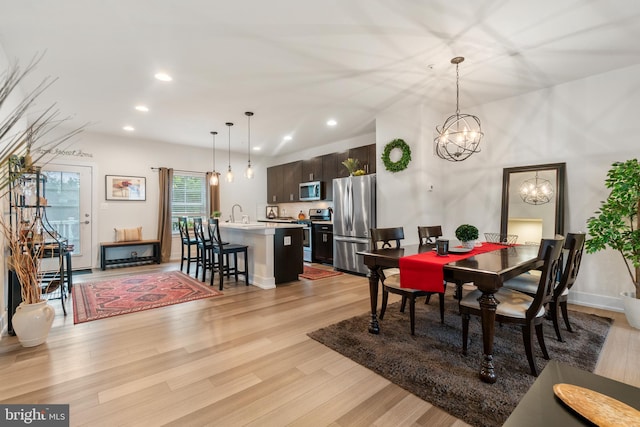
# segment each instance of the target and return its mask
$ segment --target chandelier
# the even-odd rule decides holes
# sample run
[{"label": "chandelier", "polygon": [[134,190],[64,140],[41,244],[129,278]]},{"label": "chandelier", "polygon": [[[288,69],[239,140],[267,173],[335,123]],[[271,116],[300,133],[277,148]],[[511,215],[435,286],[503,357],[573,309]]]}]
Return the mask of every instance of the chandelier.
[{"label": "chandelier", "polygon": [[526,204],[539,205],[549,203],[553,194],[553,187],[549,180],[540,178],[538,176],[538,172],[536,172],[534,178],[527,179],[521,184],[519,192],[522,199]]},{"label": "chandelier", "polygon": [[456,65],[456,113],[448,117],[441,128],[436,127],[437,136],[434,140],[434,146],[436,155],[441,158],[450,161],[463,161],[473,154],[480,151],[479,145],[483,135],[479,118],[473,115],[460,113],[459,106],[459,64],[464,61],[464,57],[456,57],[451,59],[451,63]]}]

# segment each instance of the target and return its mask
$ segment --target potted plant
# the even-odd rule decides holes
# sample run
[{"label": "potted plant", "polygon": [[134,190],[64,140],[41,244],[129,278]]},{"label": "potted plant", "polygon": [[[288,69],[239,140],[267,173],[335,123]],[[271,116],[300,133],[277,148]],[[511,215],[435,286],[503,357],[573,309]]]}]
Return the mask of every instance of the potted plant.
[{"label": "potted plant", "polygon": [[347,168],[347,169],[350,175],[354,175],[359,166],[359,160],[357,159],[351,158],[347,158],[346,160],[341,163]]},{"label": "potted plant", "polygon": [[[0,75],[0,110],[7,115],[0,116],[0,196],[6,195],[12,184],[33,171],[39,161],[59,145],[83,130],[83,126],[67,133],[54,130],[68,119],[59,118],[59,113],[53,105],[39,112],[24,125],[30,108],[38,97],[53,81],[46,77],[35,89],[24,96],[19,95],[20,83],[35,67],[41,58],[36,58],[23,70],[17,65],[12,65]],[[40,265],[43,253],[43,241],[39,239],[39,223],[31,218],[24,219],[19,223],[11,224],[0,214],[0,231],[9,250],[7,261],[10,272],[19,283],[22,302],[16,309],[15,314],[11,313],[14,330],[23,346],[35,346],[45,341],[53,320],[54,311],[42,297]],[[3,108],[6,100],[17,100],[17,104]]]},{"label": "potted plant", "polygon": [[475,244],[475,240],[477,240],[479,236],[478,230],[475,226],[467,224],[462,224],[456,229],[455,234],[456,238],[461,242],[463,246],[469,248],[473,248]]},{"label": "potted plant", "polygon": [[595,212],[596,216],[589,218],[587,222],[589,237],[586,241],[585,246],[587,253],[594,253],[608,247],[619,252],[623,259],[631,280],[635,288],[635,293],[627,292],[623,293],[625,313],[630,324],[636,328],[640,328],[640,185],[640,164],[636,158],[625,162],[615,162],[607,174],[604,186],[611,190],[607,199],[601,203],[599,210]]}]

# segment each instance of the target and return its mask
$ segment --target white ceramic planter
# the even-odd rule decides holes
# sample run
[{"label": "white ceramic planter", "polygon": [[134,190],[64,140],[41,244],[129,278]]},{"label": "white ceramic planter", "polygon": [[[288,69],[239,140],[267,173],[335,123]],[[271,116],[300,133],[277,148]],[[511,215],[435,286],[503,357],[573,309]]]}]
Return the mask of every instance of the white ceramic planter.
[{"label": "white ceramic planter", "polygon": [[640,329],[640,299],[635,298],[635,293],[631,292],[624,292],[620,294],[623,298],[624,309],[627,320],[630,325],[635,328]]},{"label": "white ceramic planter", "polygon": [[55,311],[46,301],[42,301],[34,304],[27,304],[21,303],[17,308],[12,320],[14,330],[22,346],[27,347],[31,347],[36,346],[45,342],[47,338],[54,319]]}]

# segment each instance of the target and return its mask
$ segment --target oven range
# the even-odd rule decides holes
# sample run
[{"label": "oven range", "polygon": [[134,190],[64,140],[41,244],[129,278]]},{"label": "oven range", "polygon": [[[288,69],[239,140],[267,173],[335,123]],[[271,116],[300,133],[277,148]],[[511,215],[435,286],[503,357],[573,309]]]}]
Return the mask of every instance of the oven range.
[{"label": "oven range", "polygon": [[298,220],[297,223],[305,225],[303,229],[303,260],[306,262],[312,262],[312,225],[313,221],[331,221],[331,209],[310,209],[309,212],[308,219],[302,220]]}]

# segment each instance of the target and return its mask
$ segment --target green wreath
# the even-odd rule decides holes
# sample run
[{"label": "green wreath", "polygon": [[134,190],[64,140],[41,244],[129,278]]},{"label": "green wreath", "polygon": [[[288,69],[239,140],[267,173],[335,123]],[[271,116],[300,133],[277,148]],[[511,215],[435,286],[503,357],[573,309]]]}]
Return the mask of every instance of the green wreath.
[{"label": "green wreath", "polygon": [[[406,144],[404,140],[400,139],[394,139],[385,146],[383,153],[381,157],[386,169],[391,172],[398,172],[406,169],[411,159],[411,150],[408,144]],[[390,159],[390,153],[397,148],[402,151],[402,156],[398,161],[394,162]]]}]

